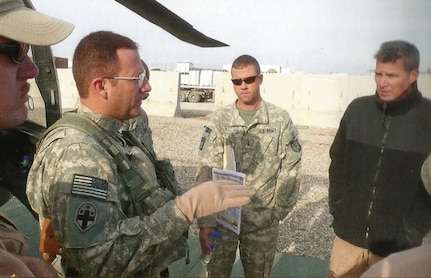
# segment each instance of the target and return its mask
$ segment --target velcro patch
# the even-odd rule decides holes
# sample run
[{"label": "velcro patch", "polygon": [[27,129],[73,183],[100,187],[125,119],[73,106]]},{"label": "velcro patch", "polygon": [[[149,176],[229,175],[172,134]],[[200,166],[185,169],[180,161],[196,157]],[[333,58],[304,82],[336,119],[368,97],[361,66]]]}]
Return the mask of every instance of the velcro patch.
[{"label": "velcro patch", "polygon": [[106,200],[108,191],[108,181],[93,177],[75,174],[73,179],[72,190],[72,194],[83,195]]},{"label": "velcro patch", "polygon": [[75,223],[79,229],[83,232],[84,232],[89,229],[89,228],[95,224],[97,216],[97,210],[96,206],[92,203],[88,202],[85,202],[80,205],[77,210],[75,216]]},{"label": "velcro patch", "polygon": [[202,137],[200,142],[199,149],[201,151],[202,151],[204,146],[207,139],[210,135],[212,131],[212,129],[206,126],[204,126],[204,129]]},{"label": "velcro patch", "polygon": [[302,148],[298,140],[299,139],[295,139],[291,144],[291,147],[294,152],[300,152]]}]

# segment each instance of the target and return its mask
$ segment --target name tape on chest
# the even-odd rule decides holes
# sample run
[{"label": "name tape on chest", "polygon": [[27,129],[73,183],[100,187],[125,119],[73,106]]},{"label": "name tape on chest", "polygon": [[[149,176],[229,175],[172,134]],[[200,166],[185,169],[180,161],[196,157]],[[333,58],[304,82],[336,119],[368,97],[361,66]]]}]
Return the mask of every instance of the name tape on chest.
[{"label": "name tape on chest", "polygon": [[[267,133],[275,133],[277,132],[277,128],[275,127],[269,127],[265,128],[258,128],[250,131],[250,133],[266,134]],[[225,129],[224,127],[224,132],[227,133],[231,134],[232,133],[241,133],[241,134],[245,132],[245,129],[242,127],[226,127]]]}]

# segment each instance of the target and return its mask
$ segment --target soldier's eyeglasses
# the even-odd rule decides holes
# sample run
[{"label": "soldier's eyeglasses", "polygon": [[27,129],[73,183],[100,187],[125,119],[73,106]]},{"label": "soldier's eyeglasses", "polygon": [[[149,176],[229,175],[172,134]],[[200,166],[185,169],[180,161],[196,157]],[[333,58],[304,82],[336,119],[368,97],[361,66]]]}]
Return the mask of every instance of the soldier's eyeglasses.
[{"label": "soldier's eyeglasses", "polygon": [[5,54],[14,62],[17,64],[21,64],[25,59],[27,55],[29,49],[29,45],[25,43],[18,42],[15,42],[11,43],[1,43],[0,46],[0,53]]},{"label": "soldier's eyeglasses", "polygon": [[253,76],[242,79],[231,79],[231,80],[233,84],[238,86],[242,84],[242,82],[245,82],[246,84],[250,84],[254,82],[255,82],[255,80],[258,75]]},{"label": "soldier's eyeglasses", "polygon": [[146,78],[146,74],[145,70],[138,75],[139,76],[131,77],[118,76],[112,77],[103,77],[104,79],[119,80],[125,80],[134,81],[138,81],[138,85],[140,89],[143,85]]}]

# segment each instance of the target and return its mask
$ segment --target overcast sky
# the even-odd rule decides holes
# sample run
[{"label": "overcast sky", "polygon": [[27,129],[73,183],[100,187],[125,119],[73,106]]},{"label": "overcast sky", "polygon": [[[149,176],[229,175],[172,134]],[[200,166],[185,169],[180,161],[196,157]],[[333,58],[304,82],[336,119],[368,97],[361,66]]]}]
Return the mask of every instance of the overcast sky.
[{"label": "overcast sky", "polygon": [[36,9],[75,23],[75,30],[69,38],[53,47],[54,55],[71,59],[75,46],[81,38],[90,32],[98,30],[111,30],[128,36],[139,43],[141,56],[152,68],[171,69],[175,67],[176,62],[192,62],[196,67],[219,68],[230,63],[240,54],[251,54],[263,65],[279,65],[290,70],[311,73],[336,73],[363,74],[374,68],[375,62],[373,56],[383,41],[401,39],[415,43],[421,54],[421,72],[431,68],[431,0],[425,0],[245,0],[160,0],[159,2],[190,23],[196,29],[209,36],[231,46],[220,48],[201,48],[181,41],[112,0],[32,0]]}]

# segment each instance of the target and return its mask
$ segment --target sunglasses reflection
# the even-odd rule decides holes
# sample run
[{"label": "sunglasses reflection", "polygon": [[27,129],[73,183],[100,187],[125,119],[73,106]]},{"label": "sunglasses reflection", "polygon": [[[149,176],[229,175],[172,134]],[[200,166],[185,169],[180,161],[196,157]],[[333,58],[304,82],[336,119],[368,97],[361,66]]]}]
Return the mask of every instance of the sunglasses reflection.
[{"label": "sunglasses reflection", "polygon": [[12,43],[1,43],[0,46],[0,53],[7,55],[13,62],[17,64],[21,64],[25,59],[29,50],[30,46],[28,44],[19,42],[14,42]]},{"label": "sunglasses reflection", "polygon": [[237,86],[242,84],[242,82],[245,82],[246,84],[250,84],[254,82],[255,82],[255,80],[258,75],[253,76],[247,77],[243,79],[231,79],[232,83]]}]

